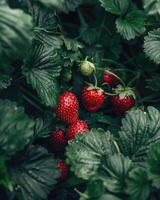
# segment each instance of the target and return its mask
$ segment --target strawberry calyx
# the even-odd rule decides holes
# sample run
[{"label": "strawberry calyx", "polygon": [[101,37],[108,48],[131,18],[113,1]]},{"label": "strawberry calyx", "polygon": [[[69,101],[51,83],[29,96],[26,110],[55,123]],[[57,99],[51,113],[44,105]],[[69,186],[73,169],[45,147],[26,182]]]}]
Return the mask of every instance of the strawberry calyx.
[{"label": "strawberry calyx", "polygon": [[88,61],[88,56],[87,56],[84,61],[83,60],[81,64],[88,65],[89,66],[94,70],[95,70],[95,66],[92,62]]},{"label": "strawberry calyx", "polygon": [[96,90],[98,92],[105,93],[103,89],[97,86],[95,86],[89,83],[86,84],[88,84],[87,89],[88,90]]},{"label": "strawberry calyx", "polygon": [[132,88],[128,87],[124,87],[121,85],[119,85],[115,88],[111,90],[113,91],[115,95],[119,95],[120,100],[121,99],[124,99],[126,96],[131,97],[135,99],[136,99],[136,97],[135,93]]}]

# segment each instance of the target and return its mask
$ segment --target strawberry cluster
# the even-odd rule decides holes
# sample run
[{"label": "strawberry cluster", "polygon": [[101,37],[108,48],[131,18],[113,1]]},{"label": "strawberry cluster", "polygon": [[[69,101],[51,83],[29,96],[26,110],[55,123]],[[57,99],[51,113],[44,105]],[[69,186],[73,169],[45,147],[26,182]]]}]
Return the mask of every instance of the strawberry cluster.
[{"label": "strawberry cluster", "polygon": [[[79,119],[79,105],[78,100],[75,94],[71,92],[67,91],[65,92],[63,92],[60,96],[59,102],[57,108],[55,109],[55,113],[58,119],[59,119],[63,122],[68,125],[68,130],[67,128],[66,134],[62,129],[58,129],[52,133],[52,137],[53,145],[55,150],[60,151],[64,149],[67,144],[67,142],[75,138],[76,136],[77,135],[89,130],[89,128],[86,122],[82,120]],[[64,163],[62,161],[58,161],[58,168],[59,168],[61,172],[61,177],[60,175],[59,181],[61,181],[65,180],[68,175],[68,166]]]},{"label": "strawberry cluster", "polygon": [[[132,89],[128,87],[123,86],[119,84],[121,80],[117,75],[110,70],[105,70],[103,74],[101,87],[97,87],[97,79],[95,85],[89,84],[85,86],[82,90],[81,97],[82,104],[85,109],[89,112],[97,112],[103,105],[105,101],[107,96],[111,95],[110,102],[113,107],[116,114],[121,115],[131,108],[135,105],[135,95]],[[66,131],[59,129],[55,130],[52,134],[52,143],[56,151],[63,151],[66,146],[68,142],[74,139],[77,135],[89,130],[87,123],[79,118],[79,104],[77,96],[73,92],[69,91],[65,91],[60,95],[59,102],[54,112],[57,118],[64,123],[67,127]],[[89,62],[87,58],[80,64],[80,70],[83,76],[88,76],[92,75],[96,68],[93,63]],[[61,161],[58,161],[58,166],[61,172],[61,176],[59,179],[59,181],[65,180],[68,174],[68,168],[66,164]],[[103,85],[108,85],[112,93],[107,93],[102,89]],[[93,78],[96,78],[95,73]]]}]

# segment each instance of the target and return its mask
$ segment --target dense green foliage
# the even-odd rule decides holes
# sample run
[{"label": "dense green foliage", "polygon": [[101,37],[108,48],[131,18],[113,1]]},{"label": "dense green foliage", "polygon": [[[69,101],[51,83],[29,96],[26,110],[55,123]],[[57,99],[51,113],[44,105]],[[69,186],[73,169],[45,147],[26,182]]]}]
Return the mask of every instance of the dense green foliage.
[{"label": "dense green foliage", "polygon": [[[0,0],[0,200],[41,200],[45,199],[64,200],[149,200],[160,200],[160,112],[160,72],[159,68],[160,60],[160,0]],[[110,68],[120,79],[121,83],[134,89],[136,97],[136,105],[124,115],[116,115],[113,108],[110,104],[110,96],[106,94],[106,100],[101,109],[94,113],[86,111],[81,101],[81,92],[86,83],[94,83],[96,77],[98,86],[103,87],[107,94],[111,92],[109,86],[103,83],[103,72]],[[54,111],[58,103],[60,94],[68,89],[77,95],[80,105],[79,118],[86,121],[90,130],[78,136],[73,140],[68,142],[66,149],[59,153],[52,147],[50,134],[58,128],[67,129],[66,125],[56,118]],[[63,183],[59,181],[60,172],[57,167],[57,159],[65,160],[70,170],[68,177]],[[80,69],[83,60],[89,61],[92,69]]]}]

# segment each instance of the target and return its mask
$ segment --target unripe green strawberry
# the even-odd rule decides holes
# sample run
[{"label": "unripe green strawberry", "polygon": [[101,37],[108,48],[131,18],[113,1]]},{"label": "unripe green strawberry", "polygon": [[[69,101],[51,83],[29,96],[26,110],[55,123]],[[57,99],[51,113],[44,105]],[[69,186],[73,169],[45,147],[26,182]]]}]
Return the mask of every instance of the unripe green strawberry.
[{"label": "unripe green strawberry", "polygon": [[85,76],[90,76],[93,72],[95,69],[95,67],[93,63],[88,61],[87,58],[86,56],[86,58],[80,65],[80,69],[81,73]]}]

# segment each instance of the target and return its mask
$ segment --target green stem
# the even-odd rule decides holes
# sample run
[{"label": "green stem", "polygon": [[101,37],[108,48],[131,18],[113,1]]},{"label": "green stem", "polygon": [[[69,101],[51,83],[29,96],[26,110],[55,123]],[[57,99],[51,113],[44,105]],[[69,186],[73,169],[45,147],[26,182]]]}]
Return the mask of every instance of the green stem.
[{"label": "green stem", "polygon": [[136,102],[136,107],[138,103],[140,103],[142,107],[143,105],[143,104],[141,96],[139,93],[139,92],[136,91],[136,97],[137,95]]},{"label": "green stem", "polygon": [[147,102],[152,101],[156,101],[153,99],[158,97],[158,95],[156,94],[152,94],[146,97],[142,98],[141,97],[141,102],[146,102],[149,101]]},{"label": "green stem", "polygon": [[27,102],[28,100],[28,104],[29,103],[34,106],[34,107],[42,112],[44,111],[36,104],[30,99],[25,95],[24,94],[24,98]]},{"label": "green stem", "polygon": [[[124,68],[116,68],[116,72],[120,71],[124,72],[122,71],[132,73],[134,74],[135,72],[132,70]],[[96,69],[104,71],[105,70],[107,70],[107,68],[104,68],[96,67]]]},{"label": "green stem", "polygon": [[110,92],[111,89],[111,87],[108,83],[104,83],[100,86],[102,87],[106,85],[108,86]]},{"label": "green stem", "polygon": [[78,194],[86,199],[89,199],[89,196],[86,194],[82,193],[78,190],[75,188],[74,189]]},{"label": "green stem", "polygon": [[99,28],[98,37],[98,41],[100,38],[102,33],[103,27],[105,23],[106,17],[106,13],[105,13],[101,24]]},{"label": "green stem", "polygon": [[118,94],[113,94],[106,92],[105,93],[106,95],[113,96],[117,95]]},{"label": "green stem", "polygon": [[109,28],[108,28],[104,26],[103,25],[103,29],[111,36],[112,36],[112,33]]},{"label": "green stem", "polygon": [[19,82],[21,79],[22,81],[25,76],[23,75],[20,77],[19,77],[12,82],[14,83]]},{"label": "green stem", "polygon": [[141,71],[139,71],[135,74],[137,75],[127,84],[128,87],[132,85],[133,82],[134,84],[134,80],[135,81],[141,77]]},{"label": "green stem", "polygon": [[153,99],[149,100],[148,101],[148,102],[153,103],[159,102],[160,100],[160,98],[156,99],[151,100]]},{"label": "green stem", "polygon": [[36,101],[40,102],[40,100],[33,95],[27,90],[22,86],[20,85],[18,85],[19,88],[29,96],[36,100]]},{"label": "green stem", "polygon": [[97,87],[98,83],[97,78],[94,72],[93,75],[95,83],[95,87]]},{"label": "green stem", "polygon": [[118,145],[116,141],[113,141],[113,143],[116,149],[117,153],[120,153],[120,150]]},{"label": "green stem", "polygon": [[101,70],[105,71],[110,74],[116,77],[121,83],[124,87],[126,86],[123,80],[118,76],[114,73],[104,68],[101,68],[97,67],[95,68]]},{"label": "green stem", "polygon": [[133,70],[128,69],[124,68],[126,69],[122,68],[124,69],[120,68],[117,68],[119,69],[116,69],[116,71],[124,71],[132,73],[136,73],[134,72],[133,71]]},{"label": "green stem", "polygon": [[107,70],[105,70],[106,72],[114,76],[121,82],[124,87],[125,87],[125,84],[123,80],[118,76],[112,72],[111,72]]},{"label": "green stem", "polygon": [[79,8],[78,10],[78,15],[82,26],[86,26],[87,27],[88,26]]},{"label": "green stem", "polygon": [[121,68],[125,68],[125,66],[120,63],[117,62],[111,59],[107,59],[105,58],[101,60],[104,61],[105,61],[116,64],[117,65],[123,67]]}]

